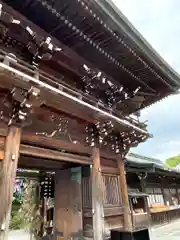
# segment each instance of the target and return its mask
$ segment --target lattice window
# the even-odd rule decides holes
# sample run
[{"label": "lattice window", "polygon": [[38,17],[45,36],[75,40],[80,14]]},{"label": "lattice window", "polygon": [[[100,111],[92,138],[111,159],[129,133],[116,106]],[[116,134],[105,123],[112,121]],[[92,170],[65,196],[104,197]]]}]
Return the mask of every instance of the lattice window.
[{"label": "lattice window", "polygon": [[[102,176],[102,180],[103,198],[104,206],[122,206],[121,195],[120,183],[119,176],[115,175],[111,175],[105,174],[103,175]],[[91,208],[92,206],[92,187],[91,178],[89,177],[83,177],[82,180],[82,199],[83,207],[86,208]]]},{"label": "lattice window", "polygon": [[83,178],[82,179],[82,203],[84,208],[91,208],[92,206],[92,191],[91,178],[89,177],[85,177]]},{"label": "lattice window", "polygon": [[104,206],[108,206],[111,205],[116,206],[121,206],[122,204],[121,198],[120,181],[119,176],[115,175],[108,175],[106,174],[102,176],[104,192],[103,196]]}]

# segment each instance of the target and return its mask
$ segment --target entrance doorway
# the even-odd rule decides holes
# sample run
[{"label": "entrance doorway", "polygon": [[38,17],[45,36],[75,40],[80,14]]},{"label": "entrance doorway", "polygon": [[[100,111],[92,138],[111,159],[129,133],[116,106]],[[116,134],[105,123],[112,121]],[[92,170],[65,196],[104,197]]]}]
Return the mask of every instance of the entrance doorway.
[{"label": "entrance doorway", "polygon": [[72,162],[52,160],[42,158],[35,156],[31,156],[21,155],[19,161],[18,169],[27,169],[22,171],[18,171],[17,178],[22,178],[30,180],[36,182],[38,189],[36,192],[37,202],[34,204],[37,204],[36,209],[40,216],[41,226],[35,225],[33,231],[36,232],[36,239],[46,239],[47,235],[49,235],[49,239],[54,239],[58,240],[67,239],[79,239],[83,237],[83,224],[82,201],[82,164],[72,160]]}]

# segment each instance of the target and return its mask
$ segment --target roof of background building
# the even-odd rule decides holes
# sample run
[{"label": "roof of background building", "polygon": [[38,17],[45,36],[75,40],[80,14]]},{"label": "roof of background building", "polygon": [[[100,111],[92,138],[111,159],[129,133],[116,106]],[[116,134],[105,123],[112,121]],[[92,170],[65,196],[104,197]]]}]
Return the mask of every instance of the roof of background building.
[{"label": "roof of background building", "polygon": [[134,153],[129,153],[127,156],[128,161],[134,161],[140,163],[152,163],[156,164],[160,166],[164,166],[163,162],[161,160],[154,158],[152,158],[141,155]]},{"label": "roof of background building", "polygon": [[126,157],[127,162],[126,165],[130,167],[141,168],[141,169],[146,168],[152,169],[154,171],[159,170],[171,172],[180,173],[180,170],[176,168],[170,168],[166,167],[162,161],[158,159],[148,157],[133,153],[129,153]]}]

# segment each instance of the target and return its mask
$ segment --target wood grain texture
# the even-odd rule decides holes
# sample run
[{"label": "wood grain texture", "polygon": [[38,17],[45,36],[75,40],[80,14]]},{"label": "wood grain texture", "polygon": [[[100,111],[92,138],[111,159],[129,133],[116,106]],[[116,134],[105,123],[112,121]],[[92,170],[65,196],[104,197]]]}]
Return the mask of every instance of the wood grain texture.
[{"label": "wood grain texture", "polygon": [[55,216],[54,220],[55,232],[55,240],[68,240],[82,237],[83,232],[82,221],[82,205],[81,182],[81,168],[72,168],[74,169],[61,170],[56,172],[55,179]]},{"label": "wood grain texture", "polygon": [[16,171],[18,163],[19,153],[20,141],[21,133],[21,129],[12,126],[8,128],[8,134],[6,138],[5,144],[4,155],[4,160],[2,161],[0,175],[0,200],[1,204],[0,213],[0,226],[1,226],[6,217],[6,215],[11,207],[13,196],[14,183],[16,175]]},{"label": "wood grain texture", "polygon": [[[92,148],[89,147],[78,143],[76,144],[66,139],[61,139],[42,136],[36,135],[34,130],[28,131],[24,129],[22,133],[21,142],[22,144],[35,146],[42,147],[53,150],[62,150],[62,149],[70,152],[73,153],[86,156],[92,156]],[[108,152],[103,149],[101,149],[101,165],[109,167],[117,167],[116,161],[117,155],[113,153]],[[7,126],[3,124],[0,123],[0,147],[1,149],[1,144],[3,144],[3,140],[7,134]],[[80,133],[78,132],[75,134],[77,135]],[[79,136],[80,137],[83,135]]]},{"label": "wood grain texture", "polygon": [[104,192],[102,179],[101,172],[100,154],[100,150],[96,148],[94,148],[93,151],[92,160],[93,158],[93,164],[91,169],[92,185],[92,199],[93,219],[93,226],[94,240],[102,240],[104,237],[104,217],[103,198],[103,190]]},{"label": "wood grain texture", "polygon": [[121,155],[119,155],[117,159],[117,164],[119,169],[120,181],[121,190],[123,206],[124,208],[124,229],[130,231],[132,230],[132,225],[130,209],[129,205],[128,190],[126,178],[126,175],[124,163],[123,159]]}]

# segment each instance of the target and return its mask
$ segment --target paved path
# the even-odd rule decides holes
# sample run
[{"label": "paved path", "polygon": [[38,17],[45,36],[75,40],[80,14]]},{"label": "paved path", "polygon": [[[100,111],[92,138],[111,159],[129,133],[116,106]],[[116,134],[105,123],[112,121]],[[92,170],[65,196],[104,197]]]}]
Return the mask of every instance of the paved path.
[{"label": "paved path", "polygon": [[176,222],[159,227],[151,229],[150,230],[151,240],[180,240],[180,221],[176,221]]},{"label": "paved path", "polygon": [[19,230],[21,231],[12,231],[9,233],[8,240],[22,240],[20,239],[25,240],[30,240],[30,237],[28,233],[23,231],[24,230]]},{"label": "paved path", "polygon": [[[180,221],[178,221],[159,227],[158,227],[151,229],[150,228],[150,233],[151,239],[149,240],[180,240]],[[29,234],[23,231],[14,231],[10,232],[8,240],[30,240]]]}]

